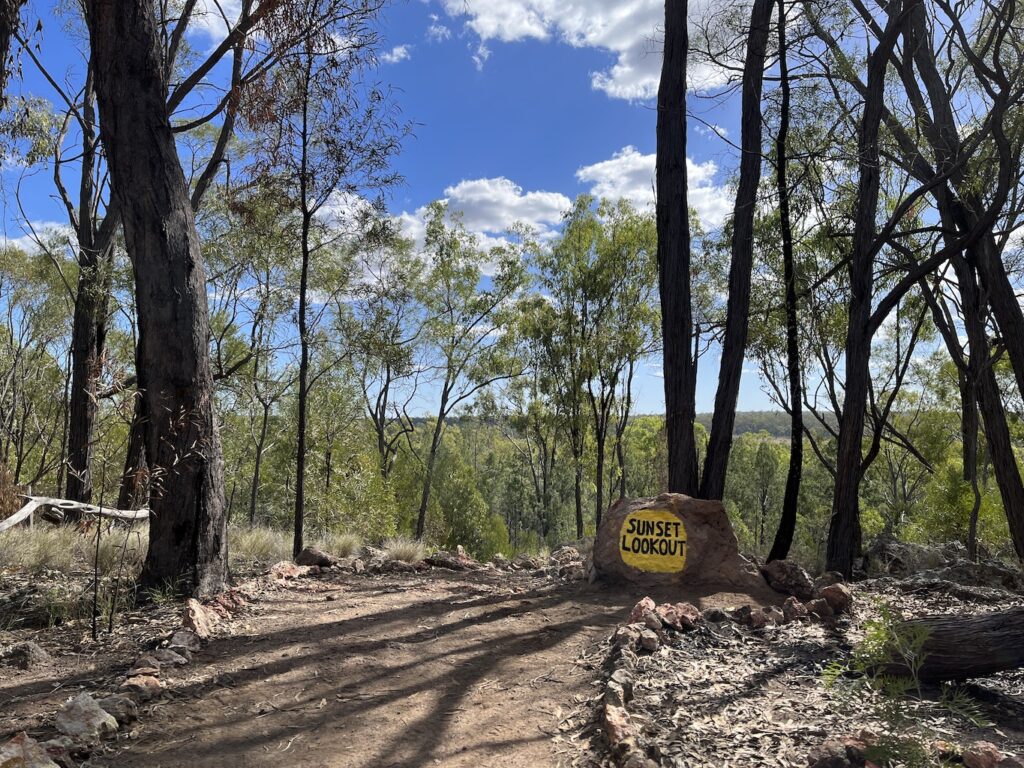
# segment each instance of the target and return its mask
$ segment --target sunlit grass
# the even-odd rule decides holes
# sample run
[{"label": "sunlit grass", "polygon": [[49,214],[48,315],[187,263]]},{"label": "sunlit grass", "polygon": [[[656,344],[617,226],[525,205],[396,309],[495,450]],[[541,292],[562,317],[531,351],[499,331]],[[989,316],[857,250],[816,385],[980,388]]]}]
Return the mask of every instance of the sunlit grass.
[{"label": "sunlit grass", "polygon": [[421,562],[426,555],[426,548],[424,542],[405,536],[397,536],[385,540],[381,546],[385,551],[389,559],[413,563]]}]

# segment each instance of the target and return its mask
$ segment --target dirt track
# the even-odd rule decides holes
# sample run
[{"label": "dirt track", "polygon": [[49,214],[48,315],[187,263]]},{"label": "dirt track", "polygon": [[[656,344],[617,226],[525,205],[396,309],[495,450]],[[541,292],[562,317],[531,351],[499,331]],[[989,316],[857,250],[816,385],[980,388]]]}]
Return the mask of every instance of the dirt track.
[{"label": "dirt track", "polygon": [[[115,753],[93,760],[95,766],[277,766],[286,765],[383,768],[387,766],[552,766],[571,763],[577,751],[554,741],[560,721],[594,693],[600,642],[636,601],[635,594],[491,573],[467,574],[434,571],[421,576],[372,579],[349,576],[302,581],[264,593],[251,614],[236,620],[232,635],[213,640],[179,679],[171,679],[169,695],[145,710],[134,740],[120,743]],[[749,599],[734,595],[688,596],[697,603],[717,605]]]}]

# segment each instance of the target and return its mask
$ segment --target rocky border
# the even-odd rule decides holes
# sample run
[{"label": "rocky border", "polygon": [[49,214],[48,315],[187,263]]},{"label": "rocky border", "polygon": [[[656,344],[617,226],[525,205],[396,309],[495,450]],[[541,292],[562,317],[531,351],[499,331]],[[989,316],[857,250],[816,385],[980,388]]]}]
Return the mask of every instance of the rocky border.
[{"label": "rocky border", "polygon": [[616,629],[610,640],[611,647],[606,664],[608,674],[600,704],[600,720],[605,738],[617,765],[621,768],[657,768],[659,764],[647,755],[638,729],[631,718],[628,706],[633,697],[634,672],[639,654],[655,652],[664,644],[680,641],[685,634],[699,629],[703,624],[729,621],[750,631],[801,620],[815,620],[829,623],[852,611],[854,595],[837,574],[826,574],[814,582],[799,565],[790,561],[774,561],[760,568],[766,580],[776,591],[788,594],[781,608],[744,605],[729,609],[710,608],[702,612],[688,602],[656,604],[650,597],[644,597],[633,608],[626,622]]},{"label": "rocky border", "polygon": [[[144,653],[121,675],[115,678],[117,688],[104,694],[83,691],[63,704],[56,712],[54,723],[58,736],[39,742],[22,731],[0,746],[0,765],[12,765],[21,768],[75,768],[105,742],[116,738],[119,733],[139,719],[139,706],[162,697],[167,688],[161,672],[169,668],[182,667],[191,663],[193,653],[212,637],[219,624],[248,605],[249,600],[240,589],[231,589],[203,603],[193,598],[188,599],[182,607],[180,625],[154,647]],[[28,649],[17,649],[17,654],[31,656],[35,651]],[[16,644],[23,647],[35,643]]]}]

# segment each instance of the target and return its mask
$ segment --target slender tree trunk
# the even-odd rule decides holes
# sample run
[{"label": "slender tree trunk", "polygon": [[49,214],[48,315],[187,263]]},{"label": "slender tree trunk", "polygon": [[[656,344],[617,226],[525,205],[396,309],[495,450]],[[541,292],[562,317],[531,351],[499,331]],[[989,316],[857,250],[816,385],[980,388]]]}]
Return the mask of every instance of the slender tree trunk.
[{"label": "slender tree trunk", "polygon": [[619,469],[618,498],[622,499],[626,497],[627,485],[627,470],[624,443],[624,434],[627,427],[632,405],[632,384],[635,371],[635,360],[630,360],[627,365],[627,369],[622,410],[616,425],[615,444],[615,451]]},{"label": "slender tree trunk", "polygon": [[884,89],[887,64],[905,19],[903,0],[895,0],[887,9],[889,16],[886,28],[868,60],[868,76],[858,146],[859,179],[851,259],[849,268],[850,298],[844,363],[846,375],[843,409],[840,419],[832,513],[829,529],[826,556],[827,568],[851,578],[855,559],[861,551],[862,535],[859,517],[859,492],[862,475],[862,447],[870,372],[871,335],[868,327],[872,308],[873,252],[880,185],[880,172],[878,136],[884,107]]},{"label": "slender tree trunk", "polygon": [[658,240],[659,286],[662,324],[668,460],[668,491],[694,495],[698,491],[697,455],[693,431],[695,416],[695,362],[691,353],[693,330],[690,277],[690,238],[686,159],[686,80],[688,45],[687,12],[688,3],[684,0],[666,0],[664,52],[658,95],[656,167],[656,213]]},{"label": "slender tree trunk", "polygon": [[142,401],[142,393],[137,393],[134,398],[133,417],[130,423],[124,468],[120,485],[117,505],[119,509],[128,510],[139,509],[148,502],[149,474],[145,450],[146,431],[145,426],[145,407]]},{"label": "slender tree trunk", "polygon": [[146,404],[145,445],[154,478],[149,548],[141,579],[142,585],[171,587],[200,596],[222,591],[228,580],[227,545],[221,446],[213,406],[213,387],[208,348],[210,331],[204,265],[187,186],[181,168],[166,106],[167,84],[164,77],[155,17],[151,3],[140,0],[88,0],[85,9],[89,30],[102,135],[129,253],[133,263],[139,317],[138,382]]},{"label": "slender tree trunk", "polygon": [[596,469],[595,478],[596,482],[595,491],[595,525],[599,527],[602,515],[604,503],[604,491],[605,455],[606,433],[607,425],[605,424],[601,429],[596,431],[595,437],[596,447]]},{"label": "slender tree trunk", "polygon": [[443,433],[449,395],[446,381],[442,395],[425,469],[425,475],[422,489],[420,505],[417,514],[416,539],[422,539],[425,533],[426,518],[437,454]]},{"label": "slender tree trunk", "polygon": [[787,143],[789,127],[790,92],[785,24],[786,0],[778,0],[778,24],[781,101],[780,106],[780,127],[776,142],[777,181],[785,290],[787,375],[788,376],[790,409],[790,456],[780,521],[768,560],[786,559],[795,535],[803,459],[803,450],[802,377],[798,335],[799,317],[787,171]]},{"label": "slender tree trunk", "polygon": [[112,255],[109,251],[99,259],[80,268],[72,327],[72,374],[69,409],[67,499],[88,503],[91,499],[93,487],[91,468],[91,460],[94,426],[98,410],[97,385],[101,372],[107,324],[107,309],[110,293],[109,272]]},{"label": "slender tree trunk", "polygon": [[583,496],[582,491],[583,475],[582,456],[574,453],[574,496],[577,539],[582,539],[585,533],[583,510]]},{"label": "slender tree trunk", "polygon": [[262,461],[268,433],[270,407],[269,402],[262,402],[263,408],[260,431],[256,448],[253,473],[250,494],[248,518],[250,526],[254,525],[256,520],[258,497],[261,480]]},{"label": "slender tree trunk", "polygon": [[749,326],[751,279],[753,259],[754,220],[761,173],[762,147],[762,124],[761,103],[764,66],[772,12],[773,0],[754,0],[751,13],[743,76],[741,118],[741,146],[740,175],[734,210],[728,300],[718,382],[712,423],[701,481],[700,496],[706,499],[719,499],[723,497]]},{"label": "slender tree trunk", "polygon": [[302,88],[302,117],[300,141],[299,193],[302,210],[301,235],[301,264],[298,315],[298,325],[300,348],[300,361],[298,377],[296,464],[296,480],[294,506],[293,556],[297,557],[304,545],[305,493],[305,472],[307,453],[307,416],[309,385],[308,283],[310,262],[310,238],[313,213],[309,207],[309,175],[308,163],[309,133],[309,88],[313,55],[307,50]]},{"label": "slender tree trunk", "polygon": [[309,382],[309,349],[307,319],[307,304],[309,253],[309,232],[311,216],[307,214],[303,216],[302,231],[302,256],[298,316],[300,344],[300,360],[298,376],[297,432],[296,453],[296,478],[294,502],[293,556],[297,556],[304,547],[305,471],[307,448],[307,417]]}]

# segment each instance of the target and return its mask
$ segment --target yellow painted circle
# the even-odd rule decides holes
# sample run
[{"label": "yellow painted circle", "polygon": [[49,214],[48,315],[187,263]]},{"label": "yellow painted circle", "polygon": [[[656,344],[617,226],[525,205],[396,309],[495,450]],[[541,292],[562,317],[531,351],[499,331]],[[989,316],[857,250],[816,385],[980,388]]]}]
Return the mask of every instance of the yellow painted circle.
[{"label": "yellow painted circle", "polygon": [[619,547],[622,559],[628,565],[642,571],[658,573],[676,573],[684,570],[686,561],[686,546],[687,540],[685,528],[679,517],[665,509],[641,509],[628,514],[623,521],[619,536]]}]

